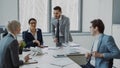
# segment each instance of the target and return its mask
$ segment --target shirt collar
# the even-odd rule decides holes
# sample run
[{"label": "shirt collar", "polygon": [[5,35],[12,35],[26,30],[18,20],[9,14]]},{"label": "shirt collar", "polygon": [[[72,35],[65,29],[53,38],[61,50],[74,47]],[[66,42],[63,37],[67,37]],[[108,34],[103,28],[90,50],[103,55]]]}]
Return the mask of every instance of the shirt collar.
[{"label": "shirt collar", "polygon": [[[29,33],[31,33],[30,27],[28,30]],[[36,33],[38,31],[37,27],[36,29]]]},{"label": "shirt collar", "polygon": [[99,39],[102,34],[99,34],[95,36],[95,39]]},{"label": "shirt collar", "polygon": [[59,19],[60,21],[62,18],[62,14]]},{"label": "shirt collar", "polygon": [[62,20],[62,14],[59,19],[55,19],[57,18],[53,17],[55,20]]},{"label": "shirt collar", "polygon": [[18,39],[17,38],[13,33],[10,32],[8,33],[12,35],[14,39]]}]

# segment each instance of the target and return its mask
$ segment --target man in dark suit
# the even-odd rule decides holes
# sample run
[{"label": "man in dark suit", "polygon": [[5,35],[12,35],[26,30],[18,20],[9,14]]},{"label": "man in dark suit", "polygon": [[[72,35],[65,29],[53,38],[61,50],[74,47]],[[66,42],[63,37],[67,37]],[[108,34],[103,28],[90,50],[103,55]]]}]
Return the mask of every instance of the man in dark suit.
[{"label": "man in dark suit", "polygon": [[43,44],[42,30],[38,28],[36,28],[37,20],[34,18],[30,18],[28,22],[28,23],[30,27],[27,31],[23,31],[22,36],[23,39],[26,43],[26,47],[25,45],[26,48],[38,46],[39,47],[44,47]]},{"label": "man in dark suit", "polygon": [[[60,46],[59,43],[68,43],[69,41],[72,42],[73,41],[72,37],[70,33],[70,23],[69,18],[64,15],[62,15],[62,11],[61,7],[58,6],[54,7],[54,14],[53,12],[54,16],[51,21],[52,27],[52,36],[53,34],[54,42],[58,45],[56,46]],[[56,30],[55,31],[55,29],[56,29]]]},{"label": "man in dark suit", "polygon": [[[14,20],[10,22],[9,22],[7,26],[9,33],[8,35],[3,38],[0,42],[0,68],[19,68],[19,66],[24,64],[25,63],[21,60],[19,60],[19,56],[17,55],[19,55],[19,51],[17,50],[19,50],[19,46],[18,42],[16,38],[16,35],[20,33],[20,23],[18,21]],[[28,54],[25,58],[25,61],[28,61],[29,59]]]},{"label": "man in dark suit", "polygon": [[92,47],[91,52],[92,53],[88,53],[85,55],[88,60],[89,60],[87,64],[82,66],[84,68],[112,68],[113,64],[113,59],[116,58],[120,59],[120,51],[115,43],[115,42],[112,36],[106,35],[104,33],[104,28],[105,28],[103,23],[102,20],[98,19],[94,19],[96,20],[91,21],[91,24],[90,29],[91,33],[95,38],[95,40]]}]

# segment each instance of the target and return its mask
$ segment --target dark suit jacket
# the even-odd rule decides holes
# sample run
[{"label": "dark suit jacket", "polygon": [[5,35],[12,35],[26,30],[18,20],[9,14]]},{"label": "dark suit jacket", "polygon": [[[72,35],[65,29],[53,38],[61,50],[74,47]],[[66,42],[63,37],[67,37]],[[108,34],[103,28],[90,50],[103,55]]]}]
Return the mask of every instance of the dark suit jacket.
[{"label": "dark suit jacket", "polygon": [[19,61],[19,57],[18,54],[19,56],[18,50],[19,46],[17,40],[15,39],[14,38],[11,34],[9,34],[3,38],[0,42],[0,68],[19,68],[19,66],[23,64],[23,61]]},{"label": "dark suit jacket", "polygon": [[[22,37],[23,39],[26,43],[26,47],[25,48],[29,47],[28,48],[30,47],[34,47],[38,45],[35,43],[33,43],[33,39],[34,41],[35,39],[31,33],[29,31],[28,33],[28,29],[27,31],[23,31],[22,33]],[[40,45],[44,45],[43,44],[42,32],[41,29],[38,29],[37,32],[37,39],[40,43]]]}]

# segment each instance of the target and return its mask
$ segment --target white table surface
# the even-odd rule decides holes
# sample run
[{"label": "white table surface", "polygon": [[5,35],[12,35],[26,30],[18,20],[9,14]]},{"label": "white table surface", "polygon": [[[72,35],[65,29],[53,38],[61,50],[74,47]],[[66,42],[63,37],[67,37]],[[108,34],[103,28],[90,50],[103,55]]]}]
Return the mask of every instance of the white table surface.
[{"label": "white table surface", "polygon": [[[72,52],[76,51],[81,53],[82,54],[86,53],[87,52],[89,51],[81,47],[69,47],[69,49],[66,47],[59,48],[53,47],[49,47],[47,48],[43,48],[42,50],[43,54],[42,55],[32,56],[32,60],[34,60],[38,62],[39,63],[33,64],[23,65],[19,67],[22,68],[82,68],[80,66],[70,59],[68,57],[56,58],[53,56],[60,54],[58,55],[63,55],[64,54],[65,55],[69,53],[67,52],[71,52],[74,51]],[[26,55],[31,53],[31,51],[27,52],[23,52],[22,56],[21,54],[20,57],[21,59]]]}]

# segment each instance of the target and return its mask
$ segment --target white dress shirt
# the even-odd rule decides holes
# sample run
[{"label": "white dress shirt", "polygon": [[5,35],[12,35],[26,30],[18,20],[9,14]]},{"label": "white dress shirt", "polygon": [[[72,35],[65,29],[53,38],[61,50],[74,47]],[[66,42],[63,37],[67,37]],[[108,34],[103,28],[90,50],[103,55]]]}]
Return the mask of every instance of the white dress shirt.
[{"label": "white dress shirt", "polygon": [[[98,43],[99,43],[99,39],[101,35],[100,33],[99,35],[95,36],[95,40],[93,44],[93,47],[92,52],[97,51]],[[91,59],[90,63],[94,66],[95,66],[95,57],[92,56]]]},{"label": "white dress shirt", "polygon": [[35,39],[37,40],[37,33],[38,29],[37,28],[34,36],[29,28],[28,31],[28,32],[32,34]]}]

